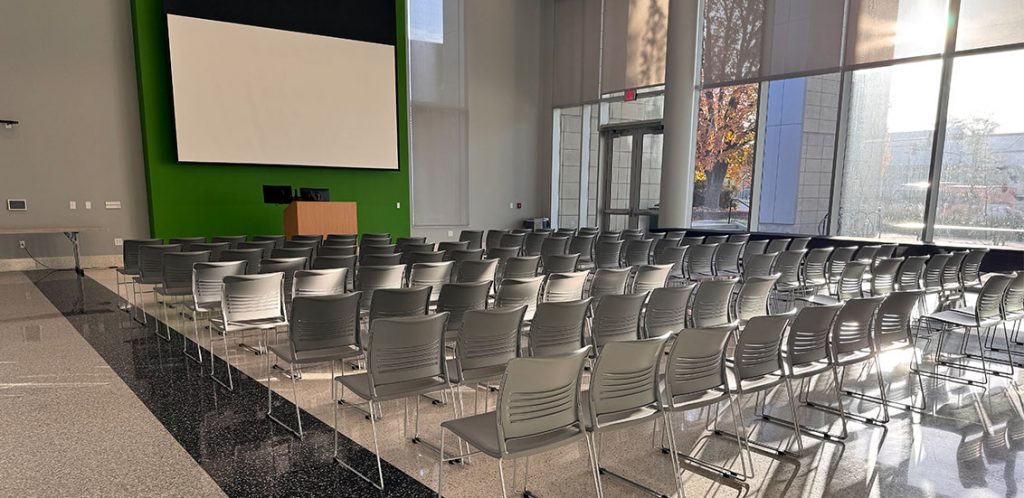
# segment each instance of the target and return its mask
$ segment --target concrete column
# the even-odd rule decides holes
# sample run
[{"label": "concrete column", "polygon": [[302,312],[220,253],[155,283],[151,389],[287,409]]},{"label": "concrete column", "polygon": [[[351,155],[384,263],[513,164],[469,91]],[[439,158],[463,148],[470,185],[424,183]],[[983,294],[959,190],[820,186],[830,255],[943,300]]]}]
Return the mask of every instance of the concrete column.
[{"label": "concrete column", "polygon": [[696,148],[697,106],[698,94],[695,87],[699,74],[702,31],[703,0],[675,0],[670,4],[667,40],[667,55],[665,81],[663,162],[661,170],[659,228],[684,228],[690,226],[692,214],[694,164]]}]

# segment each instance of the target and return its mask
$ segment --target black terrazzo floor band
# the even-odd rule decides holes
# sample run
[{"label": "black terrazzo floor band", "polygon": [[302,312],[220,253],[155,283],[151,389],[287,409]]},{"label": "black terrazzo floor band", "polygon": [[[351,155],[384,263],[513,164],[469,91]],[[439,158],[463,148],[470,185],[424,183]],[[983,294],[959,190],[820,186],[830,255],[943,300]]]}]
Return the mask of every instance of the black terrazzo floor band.
[{"label": "black terrazzo floor band", "polygon": [[[260,496],[405,497],[434,496],[434,492],[407,474],[384,462],[385,491],[381,492],[333,461],[333,428],[307,413],[302,411],[305,439],[301,441],[286,430],[266,419],[266,386],[235,369],[235,392],[227,391],[208,377],[208,363],[201,365],[185,358],[181,351],[182,337],[172,328],[172,340],[168,342],[153,335],[156,318],[149,316],[149,326],[145,327],[129,320],[126,314],[114,310],[118,299],[115,293],[88,277],[79,280],[73,272],[24,272],[154,415],[166,429],[230,497]],[[373,453],[342,435],[339,442],[344,459],[349,462],[364,462],[363,469],[369,474],[374,465]],[[281,414],[291,413],[295,406],[286,400],[279,399]],[[112,431],[131,431],[124,427],[111,427]]]}]

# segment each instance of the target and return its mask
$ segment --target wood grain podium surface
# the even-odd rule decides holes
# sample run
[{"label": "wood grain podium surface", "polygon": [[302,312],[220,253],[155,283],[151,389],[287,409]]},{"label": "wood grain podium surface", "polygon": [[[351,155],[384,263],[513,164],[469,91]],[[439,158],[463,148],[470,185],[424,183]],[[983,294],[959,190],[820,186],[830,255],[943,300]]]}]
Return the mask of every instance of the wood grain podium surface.
[{"label": "wood grain podium surface", "polygon": [[358,233],[357,206],[355,202],[313,202],[295,201],[286,207],[284,214],[284,228],[286,236],[303,235],[354,234]]}]

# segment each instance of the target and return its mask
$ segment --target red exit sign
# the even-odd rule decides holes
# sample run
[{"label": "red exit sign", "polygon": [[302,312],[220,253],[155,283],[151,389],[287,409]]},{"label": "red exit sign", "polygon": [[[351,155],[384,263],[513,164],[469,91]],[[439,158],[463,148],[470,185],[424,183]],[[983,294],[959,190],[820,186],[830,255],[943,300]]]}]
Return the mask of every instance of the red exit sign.
[{"label": "red exit sign", "polygon": [[637,90],[635,89],[629,89],[625,90],[624,95],[625,101],[635,101],[637,98]]}]

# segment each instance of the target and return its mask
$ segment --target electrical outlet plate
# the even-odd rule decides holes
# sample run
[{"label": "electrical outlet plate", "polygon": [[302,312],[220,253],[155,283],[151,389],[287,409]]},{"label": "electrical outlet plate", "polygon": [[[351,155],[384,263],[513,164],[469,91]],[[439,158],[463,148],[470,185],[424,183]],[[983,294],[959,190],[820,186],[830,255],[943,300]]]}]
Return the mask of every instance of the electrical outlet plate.
[{"label": "electrical outlet plate", "polygon": [[121,209],[122,205],[121,206],[121,201],[105,201],[105,209]]},{"label": "electrical outlet plate", "polygon": [[446,232],[448,237],[453,237],[454,235],[454,231],[450,230]]},{"label": "electrical outlet plate", "polygon": [[76,210],[77,208],[77,202],[75,201],[69,201],[69,209],[72,210]]},{"label": "electrical outlet plate", "polygon": [[91,201],[85,201],[85,209],[87,210],[91,210],[92,206],[92,205]]},{"label": "electrical outlet plate", "polygon": [[24,249],[26,248],[26,243],[24,240],[20,240],[19,243],[19,248]]},{"label": "electrical outlet plate", "polygon": [[114,238],[114,245],[117,246],[123,246],[123,239],[121,238]]}]

